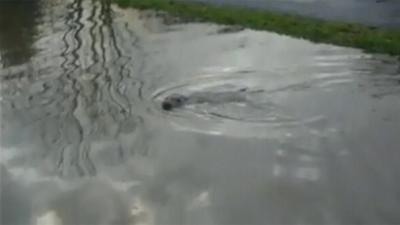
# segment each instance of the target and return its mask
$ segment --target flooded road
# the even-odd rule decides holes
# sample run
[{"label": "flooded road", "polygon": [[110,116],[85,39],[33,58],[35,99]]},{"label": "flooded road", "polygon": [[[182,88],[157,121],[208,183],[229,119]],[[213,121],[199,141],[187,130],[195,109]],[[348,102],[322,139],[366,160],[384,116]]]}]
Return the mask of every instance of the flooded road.
[{"label": "flooded road", "polygon": [[[147,11],[123,10],[111,5],[109,1],[44,1],[0,3],[1,155],[1,224],[379,224],[400,224],[399,168],[400,132],[400,63],[396,59],[381,55],[369,55],[358,50],[319,44],[266,32],[232,28],[206,23],[187,23],[160,13]],[[161,102],[173,93],[190,97],[203,95],[202,100],[168,111],[161,110]],[[227,102],[226,93],[241,97]]]}]

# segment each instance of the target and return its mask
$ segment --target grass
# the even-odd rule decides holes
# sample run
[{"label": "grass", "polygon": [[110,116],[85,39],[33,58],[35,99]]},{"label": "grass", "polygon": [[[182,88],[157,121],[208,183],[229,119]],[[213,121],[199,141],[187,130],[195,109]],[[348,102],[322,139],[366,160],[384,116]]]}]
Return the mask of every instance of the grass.
[{"label": "grass", "polygon": [[139,9],[151,9],[165,11],[173,15],[189,19],[194,19],[228,25],[239,25],[258,30],[265,30],[300,38],[306,39],[318,43],[328,43],[343,46],[359,48],[371,53],[383,53],[393,55],[400,56],[400,29],[387,29],[372,27],[356,24],[324,21],[295,15],[290,15],[266,11],[257,10],[228,6],[215,6],[202,3],[191,3],[172,0],[113,0],[123,7],[133,7]]}]

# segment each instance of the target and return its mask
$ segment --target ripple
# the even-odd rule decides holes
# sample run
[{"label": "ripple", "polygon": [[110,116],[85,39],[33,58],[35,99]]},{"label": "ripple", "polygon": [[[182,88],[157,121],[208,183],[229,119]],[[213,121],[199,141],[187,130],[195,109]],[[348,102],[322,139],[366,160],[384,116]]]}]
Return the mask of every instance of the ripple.
[{"label": "ripple", "polygon": [[[353,81],[348,74],[341,73],[333,74],[317,74],[299,75],[298,78],[293,78],[293,74],[287,74],[268,71],[231,71],[204,75],[157,89],[151,96],[150,111],[160,118],[160,114],[172,124],[181,129],[206,132],[211,134],[228,135],[241,129],[239,133],[253,136],[261,130],[270,130],[268,128],[276,128],[301,127],[325,118],[321,115],[315,115],[307,117],[296,115],[287,104],[286,99],[299,94],[320,91],[330,91],[334,86],[348,84]],[[171,111],[164,111],[160,106],[163,99],[172,94],[180,94],[194,98],[203,98],[202,102],[189,104]]]}]

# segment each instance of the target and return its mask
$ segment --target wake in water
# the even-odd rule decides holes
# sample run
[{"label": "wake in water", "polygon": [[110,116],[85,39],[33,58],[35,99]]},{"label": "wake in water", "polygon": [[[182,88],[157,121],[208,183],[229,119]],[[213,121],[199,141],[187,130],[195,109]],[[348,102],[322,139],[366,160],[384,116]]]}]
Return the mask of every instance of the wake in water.
[{"label": "wake in water", "polygon": [[263,90],[255,90],[251,91],[246,88],[243,88],[237,91],[212,92],[198,92],[187,95],[177,94],[175,93],[168,96],[163,100],[162,104],[162,108],[167,111],[173,110],[173,109],[182,107],[186,105],[201,104],[207,103],[215,105],[215,104],[238,103],[244,103],[253,104],[251,100],[247,96],[251,94],[263,92]]},{"label": "wake in water", "polygon": [[204,116],[208,118],[215,118],[247,122],[263,122],[284,121],[293,120],[294,118],[289,116],[288,112],[284,112],[283,108],[272,101],[269,95],[275,92],[279,92],[279,90],[266,90],[254,87],[248,87],[244,88],[235,86],[227,88],[225,84],[221,86],[188,92],[182,91],[178,93],[174,91],[161,98],[161,108],[165,111],[172,111],[175,113],[192,111],[195,114]]}]

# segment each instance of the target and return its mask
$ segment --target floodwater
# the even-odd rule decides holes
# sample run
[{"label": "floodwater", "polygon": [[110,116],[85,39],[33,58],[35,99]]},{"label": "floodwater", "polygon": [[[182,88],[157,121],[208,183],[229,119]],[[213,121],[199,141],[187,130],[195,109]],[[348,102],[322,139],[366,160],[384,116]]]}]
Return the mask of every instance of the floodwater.
[{"label": "floodwater", "polygon": [[376,26],[390,28],[400,28],[400,1],[394,0],[245,0],[180,0],[183,1],[190,1],[203,2],[220,5],[230,5],[276,11],[287,13],[313,17],[325,20],[341,21],[344,22],[359,23],[371,26]]},{"label": "floodwater", "polygon": [[[398,161],[400,154],[400,65],[398,60],[387,56],[365,54],[359,50],[319,44],[270,33],[204,23],[190,23],[156,12],[119,9],[106,1],[43,1],[0,2],[1,156],[1,224],[289,224],[400,224],[400,167]],[[160,104],[165,97],[176,93],[190,96],[201,93],[214,101],[186,105],[168,112],[162,110]],[[222,93],[235,93],[244,89],[245,101],[227,101],[218,99]]]}]

